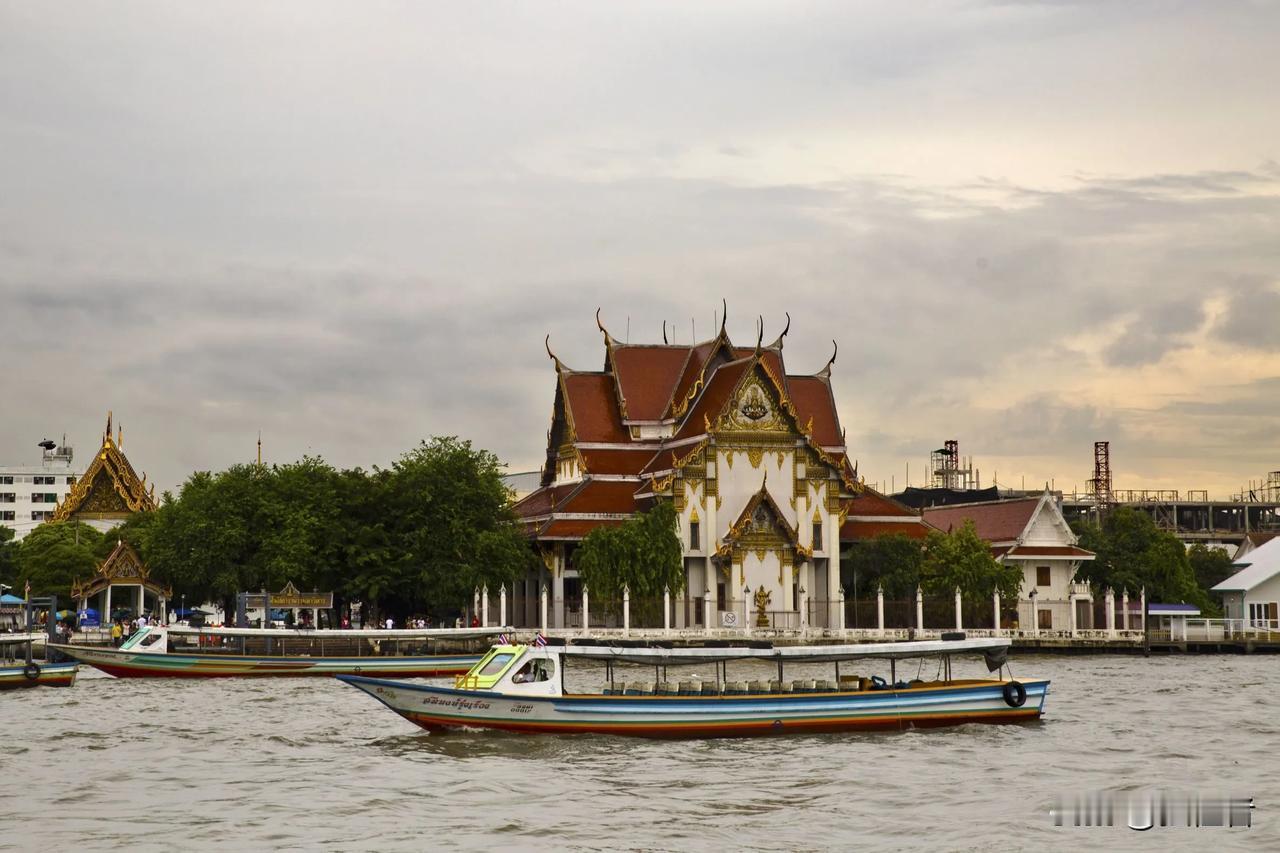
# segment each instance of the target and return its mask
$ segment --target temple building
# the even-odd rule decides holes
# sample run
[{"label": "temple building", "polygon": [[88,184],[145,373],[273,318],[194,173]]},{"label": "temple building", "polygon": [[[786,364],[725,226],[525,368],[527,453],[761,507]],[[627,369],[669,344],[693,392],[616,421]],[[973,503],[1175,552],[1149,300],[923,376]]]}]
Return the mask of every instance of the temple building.
[{"label": "temple building", "polygon": [[72,598],[78,602],[78,611],[83,613],[87,610],[96,611],[103,623],[108,623],[117,615],[129,619],[143,614],[162,618],[167,614],[166,603],[172,596],[172,590],[151,580],[148,569],[134,549],[126,542],[117,540],[117,545],[87,581],[75,581],[72,586]]},{"label": "temple building", "polygon": [[678,629],[737,627],[763,609],[772,628],[844,627],[839,558],[842,540],[892,531],[922,537],[928,528],[918,514],[865,487],[850,461],[831,386],[834,355],[817,373],[787,374],[782,348],[789,326],[771,345],[763,343],[763,322],[755,346],[735,346],[722,324],[715,338],[691,345],[619,343],[596,315],[605,346],[602,371],[573,370],[546,348],[556,373],[553,410],[540,486],[517,503],[516,509],[546,566],[515,589],[514,614],[517,625],[537,625],[540,592],[548,588],[550,628],[580,627],[582,588],[574,563],[575,548],[588,533],[601,525],[617,525],[661,499],[674,502],[684,554],[685,589],[672,598],[671,626]]},{"label": "temple building", "polygon": [[104,532],[116,526],[134,513],[156,509],[153,484],[148,491],[145,473],[140,479],[122,450],[122,428],[118,425],[114,441],[112,437],[112,417],[109,411],[100,450],[95,455],[85,472],[78,478],[64,498],[58,503],[49,521],[80,521]]}]

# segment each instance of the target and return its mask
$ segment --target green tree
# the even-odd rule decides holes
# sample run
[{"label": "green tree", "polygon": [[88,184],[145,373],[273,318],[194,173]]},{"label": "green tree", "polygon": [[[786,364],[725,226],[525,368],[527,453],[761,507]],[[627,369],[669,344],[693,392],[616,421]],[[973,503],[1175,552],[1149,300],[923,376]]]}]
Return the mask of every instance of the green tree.
[{"label": "green tree", "polygon": [[511,494],[502,480],[503,465],[494,454],[455,437],[436,437],[402,456],[387,473],[378,476],[383,494],[375,498],[380,520],[387,530],[390,572],[364,570],[352,585],[351,592],[386,601],[392,594],[402,607],[461,607],[471,600],[474,589],[486,586],[492,591],[512,582],[536,565],[536,559],[512,511]]},{"label": "green tree", "polygon": [[583,583],[606,608],[617,607],[625,588],[642,609],[651,609],[668,589],[673,596],[683,590],[685,579],[682,547],[677,531],[677,515],[671,501],[659,501],[648,511],[639,513],[616,527],[598,527],[585,536],[574,556]]},{"label": "green tree", "polygon": [[[16,535],[14,530],[6,526],[0,525],[0,583],[8,585],[15,585],[18,572],[18,555],[20,548],[20,543],[15,539]],[[18,594],[22,594],[19,589]]]},{"label": "green tree", "polygon": [[1148,601],[1195,604],[1206,612],[1216,611],[1209,597],[1197,582],[1185,546],[1171,533],[1159,530],[1150,516],[1133,508],[1121,506],[1109,513],[1102,525],[1086,522],[1079,525],[1080,546],[1096,553],[1096,560],[1083,562],[1077,573],[1077,580],[1088,582],[1097,590],[1108,588],[1135,596],[1145,590]]},{"label": "green tree", "polygon": [[48,522],[40,525],[25,537],[18,552],[18,574],[16,587],[22,588],[29,581],[32,595],[48,595],[69,596],[72,584],[75,580],[88,580],[101,561],[96,555],[102,540],[102,534],[88,525],[78,522]]},{"label": "green tree", "polygon": [[[857,542],[846,553],[845,563],[851,576],[856,576],[858,593],[863,596],[871,595],[879,587],[889,599],[912,598],[921,580],[921,566],[923,559],[923,542],[900,534],[888,534]],[[853,591],[851,579],[849,587],[850,595]]]},{"label": "green tree", "polygon": [[965,520],[963,525],[947,533],[932,530],[926,540],[921,571],[922,587],[933,595],[952,595],[957,588],[965,598],[989,600],[997,591],[1002,599],[1018,598],[1023,580],[1023,572],[1016,566],[1004,564],[993,558],[990,544],[977,535],[973,520]]},{"label": "green tree", "polygon": [[1187,556],[1198,585],[1207,593],[1214,586],[1236,573],[1239,569],[1234,563],[1231,556],[1221,548],[1208,547],[1202,543],[1195,543],[1188,549]]}]

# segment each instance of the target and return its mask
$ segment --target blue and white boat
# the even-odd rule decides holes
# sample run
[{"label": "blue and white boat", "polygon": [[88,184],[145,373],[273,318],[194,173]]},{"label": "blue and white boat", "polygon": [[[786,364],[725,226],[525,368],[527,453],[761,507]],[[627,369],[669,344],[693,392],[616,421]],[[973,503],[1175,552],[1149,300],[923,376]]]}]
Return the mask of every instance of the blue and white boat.
[{"label": "blue and white boat", "polygon": [[[1013,723],[1037,720],[1042,716],[1050,682],[1040,679],[952,678],[952,657],[977,654],[986,658],[988,671],[1002,676],[1007,670],[1008,639],[959,639],[955,640],[819,646],[654,648],[648,647],[497,645],[451,687],[404,683],[360,676],[338,675],[339,679],[365,692],[410,721],[430,731],[471,728],[533,733],[600,733],[633,736],[679,738],[729,737],[943,726],[971,723]],[[565,685],[566,668],[588,663],[604,664],[607,682],[599,693],[568,692]],[[898,662],[936,657],[938,665],[934,680],[899,679]],[[770,664],[771,680],[730,681],[729,664],[742,661]],[[833,664],[835,679],[785,680],[785,668],[799,664]],[[665,681],[668,668],[692,665],[715,674],[714,679]],[[653,669],[655,680],[615,682],[615,670],[630,664]],[[889,676],[849,674],[854,663],[861,671],[879,667]]]}]

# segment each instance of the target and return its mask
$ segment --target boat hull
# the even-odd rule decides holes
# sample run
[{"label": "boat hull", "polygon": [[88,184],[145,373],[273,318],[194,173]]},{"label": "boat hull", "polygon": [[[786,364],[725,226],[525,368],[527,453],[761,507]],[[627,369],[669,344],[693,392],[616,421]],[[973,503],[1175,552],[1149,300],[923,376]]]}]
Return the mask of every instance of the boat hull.
[{"label": "boat hull", "polygon": [[1015,708],[1004,699],[1003,682],[929,686],[898,690],[836,693],[698,697],[579,695],[552,697],[514,696],[398,683],[358,676],[344,676],[340,679],[374,697],[410,721],[430,731],[475,728],[531,733],[595,733],[656,738],[740,737],[869,730],[898,730],[977,723],[1011,723],[1032,721],[1042,716],[1049,681],[1021,682],[1026,692],[1025,703]]},{"label": "boat hull", "polygon": [[51,644],[50,648],[114,676],[124,678],[194,678],[331,676],[347,674],[373,675],[383,678],[439,677],[464,673],[480,659],[480,655],[451,655],[388,657],[289,657],[204,654],[148,653],[100,648]]},{"label": "boat hull", "polygon": [[34,678],[29,678],[25,671],[25,665],[0,667],[0,690],[18,689],[32,687],[69,687],[74,684],[78,670],[78,663],[42,663],[38,665],[39,671]]}]

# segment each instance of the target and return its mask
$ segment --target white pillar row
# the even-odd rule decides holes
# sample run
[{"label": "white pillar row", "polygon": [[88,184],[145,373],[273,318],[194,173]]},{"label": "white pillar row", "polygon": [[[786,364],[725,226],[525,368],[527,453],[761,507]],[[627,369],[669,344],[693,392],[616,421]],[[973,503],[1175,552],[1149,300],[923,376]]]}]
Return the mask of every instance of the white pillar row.
[{"label": "white pillar row", "polygon": [[879,636],[883,637],[885,633],[884,618],[884,596],[883,589],[878,586],[877,589],[877,631]]},{"label": "white pillar row", "polygon": [[548,629],[548,594],[547,585],[542,584],[540,594],[540,629],[544,636]]},{"label": "white pillar row", "polygon": [[664,634],[669,636],[671,629],[671,600],[669,588],[664,587],[663,599],[664,613]]},{"label": "white pillar row", "polygon": [[482,589],[481,608],[481,626],[486,628],[489,627],[489,592],[486,584]]},{"label": "white pillar row", "polygon": [[587,585],[583,583],[582,590],[582,633],[585,637],[590,634],[589,617],[589,593]]},{"label": "white pillar row", "polygon": [[1129,596],[1126,589],[1122,594],[1122,630],[1129,631]]},{"label": "white pillar row", "polygon": [[958,586],[955,591],[955,629],[960,632],[963,628],[962,623],[962,600],[961,591]]},{"label": "white pillar row", "polygon": [[918,585],[916,597],[916,626],[917,630],[924,630],[923,617],[923,601],[922,588]]},{"label": "white pillar row", "polygon": [[500,588],[499,603],[499,615],[500,627],[506,627],[508,624],[507,616],[508,608],[507,592],[505,584]]},{"label": "white pillar row", "polygon": [[629,636],[630,632],[630,601],[629,588],[624,587],[623,594],[623,636]]},{"label": "white pillar row", "polygon": [[1106,626],[1107,632],[1109,637],[1116,637],[1115,602],[1114,591],[1108,587],[1105,593],[1105,604]]}]

